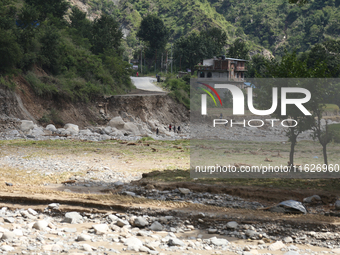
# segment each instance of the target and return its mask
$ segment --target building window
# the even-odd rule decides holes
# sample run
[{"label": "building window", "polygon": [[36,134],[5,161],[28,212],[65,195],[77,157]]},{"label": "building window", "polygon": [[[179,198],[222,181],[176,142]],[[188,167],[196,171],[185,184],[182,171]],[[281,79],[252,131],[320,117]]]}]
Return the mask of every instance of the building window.
[{"label": "building window", "polygon": [[200,72],[200,78],[205,78],[205,73],[204,72]]},{"label": "building window", "polygon": [[212,73],[210,72],[207,73],[207,78],[211,78],[212,77]]}]

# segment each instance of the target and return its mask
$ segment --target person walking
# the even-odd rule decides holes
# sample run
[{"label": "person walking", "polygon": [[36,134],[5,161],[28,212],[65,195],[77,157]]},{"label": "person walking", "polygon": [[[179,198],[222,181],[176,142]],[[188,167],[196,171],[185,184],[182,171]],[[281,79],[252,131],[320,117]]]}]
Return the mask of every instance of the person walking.
[{"label": "person walking", "polygon": [[180,126],[178,126],[178,133],[180,133]]},{"label": "person walking", "polygon": [[176,132],[176,126],[174,124],[173,128],[175,134]]},{"label": "person walking", "polygon": [[169,132],[170,132],[172,127],[170,123],[169,128]]},{"label": "person walking", "polygon": [[159,133],[159,129],[157,127],[156,132],[157,137]]},{"label": "person walking", "polygon": [[136,75],[137,78],[139,74],[137,70]]}]

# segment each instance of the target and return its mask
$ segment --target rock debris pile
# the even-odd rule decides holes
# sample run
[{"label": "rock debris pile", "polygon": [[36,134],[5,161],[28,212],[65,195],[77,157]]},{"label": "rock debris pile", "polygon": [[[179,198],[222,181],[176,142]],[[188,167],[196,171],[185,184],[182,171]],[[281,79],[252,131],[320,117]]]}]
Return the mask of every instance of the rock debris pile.
[{"label": "rock debris pile", "polygon": [[[32,121],[12,118],[2,119],[5,124],[2,125],[0,120],[0,139],[4,140],[25,139],[44,140],[67,139],[69,138],[74,139],[78,139],[86,141],[99,141],[115,139],[124,140],[130,140],[132,141],[140,139],[147,136],[156,139],[164,140],[187,139],[189,138],[189,126],[186,122],[177,124],[181,127],[180,132],[169,131],[167,126],[152,122],[149,127],[144,123],[126,122],[120,117],[115,117],[109,122],[107,126],[97,127],[90,127],[80,130],[77,125],[69,123],[62,128],[57,128],[51,124],[47,125],[45,128],[37,125]],[[157,126],[159,131],[156,135],[156,130]]]}]

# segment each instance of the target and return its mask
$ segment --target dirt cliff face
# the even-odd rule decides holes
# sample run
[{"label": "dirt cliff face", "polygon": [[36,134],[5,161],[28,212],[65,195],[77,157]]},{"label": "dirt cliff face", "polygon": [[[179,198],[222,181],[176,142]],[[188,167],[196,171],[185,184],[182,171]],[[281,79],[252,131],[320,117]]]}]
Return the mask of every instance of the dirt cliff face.
[{"label": "dirt cliff face", "polygon": [[166,95],[150,95],[146,96],[114,96],[107,99],[107,109],[109,114],[113,117],[118,116],[122,116],[122,114],[127,113],[127,114],[141,119],[142,122],[147,122],[151,120],[155,120],[160,123],[169,125],[170,123],[174,124],[176,123],[187,122],[189,119],[189,111],[182,105],[173,100],[170,96]]},{"label": "dirt cliff face", "polygon": [[[15,79],[17,86],[14,92],[4,86],[0,85],[0,115],[5,115],[11,117],[22,119],[32,120],[38,124],[45,125],[51,123],[55,124],[60,127],[67,123],[77,124],[81,129],[87,126],[102,125],[106,125],[111,118],[127,114],[142,121],[147,123],[151,120],[155,120],[162,124],[168,125],[172,123],[188,122],[189,118],[189,111],[182,105],[177,102],[167,95],[137,95],[123,96],[99,97],[90,102],[74,102],[61,98],[55,98],[51,96],[40,97],[36,95],[30,85],[21,77]],[[43,124],[42,119],[49,120]],[[55,122],[58,118],[58,123]]]}]

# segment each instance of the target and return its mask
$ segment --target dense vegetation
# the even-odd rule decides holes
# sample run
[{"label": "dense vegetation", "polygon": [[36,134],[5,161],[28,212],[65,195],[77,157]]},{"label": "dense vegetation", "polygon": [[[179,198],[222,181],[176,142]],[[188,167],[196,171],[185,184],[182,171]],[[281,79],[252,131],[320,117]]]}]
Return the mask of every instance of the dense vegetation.
[{"label": "dense vegetation", "polygon": [[[163,0],[123,0],[116,4],[107,0],[81,0],[88,8],[88,16],[74,7],[70,9],[68,4],[65,0],[52,1],[34,0],[18,1],[0,0],[1,23],[0,32],[0,52],[3,58],[0,64],[1,82],[12,88],[16,85],[10,79],[11,75],[22,74],[39,95],[61,96],[73,99],[90,99],[92,95],[122,93],[131,89],[129,65],[123,61],[142,56],[146,62],[145,71],[160,71],[161,58],[165,62],[167,52],[169,56],[172,47],[174,59],[173,66],[175,71],[189,69],[193,70],[195,65],[202,59],[222,54],[232,57],[251,59],[248,66],[247,77],[267,77],[270,64],[279,63],[286,54],[295,50],[297,57],[301,63],[305,63],[307,68],[312,69],[320,62],[325,63],[327,77],[340,77],[340,43],[336,39],[339,27],[338,21],[340,0],[289,1],[285,0],[228,0],[224,1],[208,0],[173,1]],[[141,23],[149,16],[154,24],[160,24],[155,26],[152,35],[147,36],[148,25],[143,33]],[[263,46],[269,49],[278,57],[268,60],[261,55],[252,55],[258,50],[264,50]],[[340,105],[340,99],[332,98],[331,102]],[[41,70],[38,77],[36,70]],[[157,69],[153,69],[156,61]],[[90,21],[87,17],[95,18]]]},{"label": "dense vegetation", "polygon": [[100,10],[106,13],[114,13],[124,27],[131,31],[127,38],[128,47],[135,49],[139,44],[135,34],[143,17],[150,13],[157,14],[169,29],[170,35],[170,42],[174,42],[182,36],[186,36],[194,31],[198,32],[213,27],[222,29],[227,35],[227,45],[231,44],[235,39],[240,38],[247,40],[251,51],[255,52],[264,48],[268,49],[276,56],[283,56],[285,48],[290,52],[295,49],[300,53],[310,49],[314,44],[322,42],[326,39],[337,39],[340,30],[340,0],[334,0],[266,0],[227,0],[223,1],[211,0],[170,1],[166,0],[123,0],[115,7],[108,5],[107,1],[87,0],[86,2],[92,6],[93,10]]},{"label": "dense vegetation", "polygon": [[322,42],[327,38],[337,38],[339,34],[340,1],[334,0],[290,1],[293,2],[306,2],[302,5],[290,4],[285,0],[230,0],[222,1],[210,0],[213,7],[237,28],[237,34],[240,35],[244,32],[247,36],[248,40],[255,42],[272,51],[274,55],[283,55],[285,47],[290,50],[295,49],[299,51],[307,51],[313,44]]},{"label": "dense vegetation", "polygon": [[48,96],[56,98],[61,97],[68,99],[86,101],[95,96],[106,94],[124,93],[132,87],[130,79],[130,65],[122,60],[122,48],[121,43],[123,35],[119,28],[119,24],[112,15],[104,15],[90,22],[83,13],[76,8],[72,8],[68,23],[65,19],[65,15],[69,8],[69,4],[63,0],[28,0],[24,2],[15,2],[7,0],[0,0],[0,55],[4,56],[0,64],[0,75],[4,84],[11,84],[11,76],[22,74],[31,85],[37,94],[43,96]]}]

